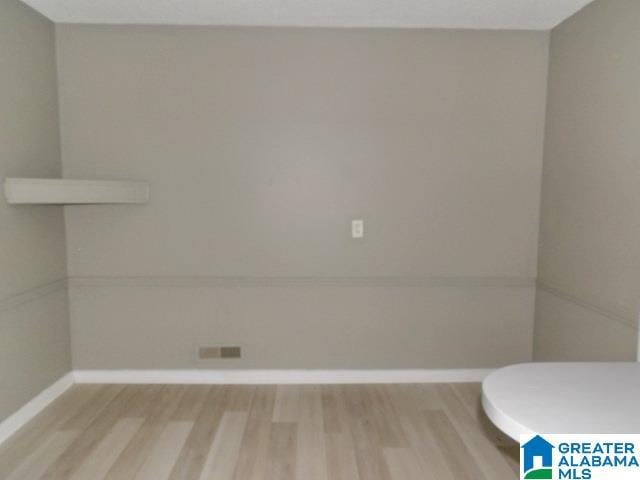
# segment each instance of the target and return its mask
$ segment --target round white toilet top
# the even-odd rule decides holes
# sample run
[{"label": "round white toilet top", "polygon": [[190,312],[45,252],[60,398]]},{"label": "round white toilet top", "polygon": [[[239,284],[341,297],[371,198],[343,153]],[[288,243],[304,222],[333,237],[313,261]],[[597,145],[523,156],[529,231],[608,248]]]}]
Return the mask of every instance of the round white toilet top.
[{"label": "round white toilet top", "polygon": [[640,363],[539,363],[515,365],[501,369],[489,375],[483,383],[483,406],[490,419],[503,431],[517,441],[521,434],[624,433],[640,434]]}]

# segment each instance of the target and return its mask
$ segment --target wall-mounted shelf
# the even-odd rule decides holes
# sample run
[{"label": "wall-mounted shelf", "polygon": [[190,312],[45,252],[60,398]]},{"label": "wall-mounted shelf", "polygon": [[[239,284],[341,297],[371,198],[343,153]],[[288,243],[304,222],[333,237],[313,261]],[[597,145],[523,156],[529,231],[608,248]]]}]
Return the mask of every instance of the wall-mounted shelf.
[{"label": "wall-mounted shelf", "polygon": [[40,204],[63,205],[86,204],[135,204],[146,203],[149,198],[149,186],[146,182],[130,181],[73,180],[65,179],[17,178],[6,178],[4,182],[5,195],[9,204]]}]

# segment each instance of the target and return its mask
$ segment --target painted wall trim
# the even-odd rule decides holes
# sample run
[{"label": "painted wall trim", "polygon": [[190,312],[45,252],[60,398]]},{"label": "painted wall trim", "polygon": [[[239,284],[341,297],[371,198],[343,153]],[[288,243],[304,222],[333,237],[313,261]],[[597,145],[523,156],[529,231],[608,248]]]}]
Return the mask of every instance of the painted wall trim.
[{"label": "painted wall trim", "polygon": [[74,384],[74,375],[70,372],[40,393],[17,411],[0,423],[0,445],[48,406]]},{"label": "painted wall trim", "polygon": [[16,308],[20,306],[34,301],[46,296],[64,289],[67,287],[67,278],[61,278],[35,287],[16,294],[12,295],[0,300],[0,313]]},{"label": "painted wall trim", "polygon": [[599,306],[596,303],[565,292],[558,288],[549,285],[542,282],[538,282],[537,287],[541,290],[565,301],[596,313],[603,317],[623,324],[628,327],[639,330],[638,318],[630,313]]},{"label": "painted wall trim", "polygon": [[481,382],[493,369],[460,369],[438,370],[415,369],[403,370],[241,370],[225,369],[227,370],[79,370],[74,372],[76,382],[81,383],[155,384],[349,384],[372,383],[448,383]]},{"label": "painted wall trim", "polygon": [[369,276],[347,277],[310,276],[262,277],[237,276],[83,276],[71,276],[68,283],[72,287],[207,287],[230,288],[253,287],[518,287],[535,287],[535,277],[487,276]]}]

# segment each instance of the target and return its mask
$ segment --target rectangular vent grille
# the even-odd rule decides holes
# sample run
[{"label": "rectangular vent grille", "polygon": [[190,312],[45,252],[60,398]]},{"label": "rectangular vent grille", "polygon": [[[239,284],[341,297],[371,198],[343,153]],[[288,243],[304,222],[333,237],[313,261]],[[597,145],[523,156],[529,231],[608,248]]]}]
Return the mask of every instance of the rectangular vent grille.
[{"label": "rectangular vent grille", "polygon": [[201,360],[218,359],[222,359],[241,358],[241,347],[237,346],[220,346],[216,347],[200,347],[198,351],[198,358]]}]

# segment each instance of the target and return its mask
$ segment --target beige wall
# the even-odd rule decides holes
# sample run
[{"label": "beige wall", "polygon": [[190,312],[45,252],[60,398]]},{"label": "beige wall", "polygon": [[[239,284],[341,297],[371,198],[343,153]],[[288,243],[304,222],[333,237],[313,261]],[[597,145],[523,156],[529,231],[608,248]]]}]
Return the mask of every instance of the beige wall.
[{"label": "beige wall", "polygon": [[[195,368],[194,353],[198,342],[243,344],[245,359],[205,366],[284,368],[319,367],[487,367],[531,359],[538,222],[548,44],[546,32],[507,32],[57,26],[64,173],[70,177],[136,178],[150,181],[153,195],[148,206],[68,208],[66,213],[69,269],[72,280],[72,321],[74,360],[76,368]],[[365,218],[366,239],[350,240],[350,219]]]},{"label": "beige wall", "polygon": [[[531,288],[474,286],[465,288],[388,286],[340,286],[339,282],[317,286],[296,285],[224,287],[149,284],[126,286],[115,281],[113,285],[72,287],[74,367],[82,369],[263,368],[369,369],[410,368],[483,368],[531,359],[534,296]],[[197,346],[218,345],[241,345],[244,357],[239,360],[196,361]]]},{"label": "beige wall", "polygon": [[[59,207],[9,207],[2,197],[0,206],[0,421],[70,370],[70,347],[65,279],[66,275],[63,210]],[[16,0],[3,0],[0,4],[0,156],[0,179],[9,176],[58,176],[60,172],[54,29],[52,24]]]},{"label": "beige wall", "polygon": [[538,297],[536,340],[536,358],[543,360],[635,359],[637,344],[637,318],[640,295],[640,137],[637,132],[640,121],[640,70],[638,59],[640,52],[640,2],[633,0],[598,0],[552,32],[543,188],[539,276],[543,291]]}]

